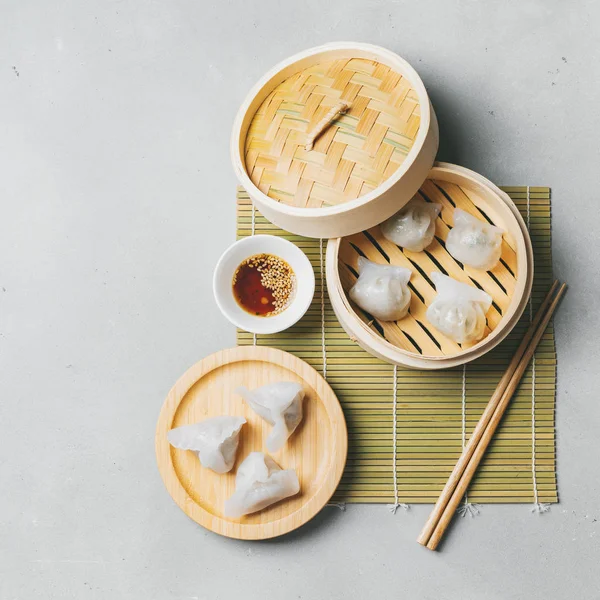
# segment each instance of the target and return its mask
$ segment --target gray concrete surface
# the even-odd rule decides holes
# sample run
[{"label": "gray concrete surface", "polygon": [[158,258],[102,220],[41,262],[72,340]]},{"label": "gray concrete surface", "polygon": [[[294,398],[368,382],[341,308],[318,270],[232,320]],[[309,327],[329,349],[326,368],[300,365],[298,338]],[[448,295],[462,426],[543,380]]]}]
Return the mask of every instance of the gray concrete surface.
[{"label": "gray concrete surface", "polygon": [[[334,599],[547,599],[600,597],[600,458],[598,225],[600,110],[599,2],[523,0],[517,2],[328,0],[319,2],[150,0],[0,0],[0,598],[187,599],[279,598]],[[478,170],[498,183],[553,186],[555,269],[572,286],[557,321],[559,359],[558,438],[560,504],[543,516],[531,515],[529,506],[485,507],[480,518],[458,522],[440,553],[427,553],[414,540],[430,508],[422,507],[392,516],[384,506],[351,506],[346,513],[327,508],[311,524],[281,540],[245,544],[220,538],[196,526],[174,505],[164,489],[155,467],[153,433],[158,412],[168,388],[189,365],[208,353],[234,343],[234,333],[213,304],[209,280],[217,256],[234,238],[234,179],[227,151],[232,116],[252,83],[276,61],[312,45],[343,38],[385,45],[408,59],[421,72],[439,116],[443,141],[438,157]]]}]

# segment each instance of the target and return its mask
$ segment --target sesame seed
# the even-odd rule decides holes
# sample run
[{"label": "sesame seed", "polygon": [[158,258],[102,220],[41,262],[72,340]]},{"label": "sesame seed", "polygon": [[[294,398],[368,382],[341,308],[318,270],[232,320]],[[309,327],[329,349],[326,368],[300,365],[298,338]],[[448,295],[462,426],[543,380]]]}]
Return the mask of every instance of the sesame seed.
[{"label": "sesame seed", "polygon": [[[273,302],[274,310],[264,316],[273,316],[280,313],[287,308],[296,290],[296,278],[294,272],[287,262],[277,256],[269,254],[258,254],[245,259],[238,267],[233,277],[233,284],[236,283],[238,274],[241,268],[248,266],[257,270],[261,275],[261,283],[263,287],[271,291],[274,300]],[[265,302],[261,303],[266,303],[269,301],[264,297]]]}]

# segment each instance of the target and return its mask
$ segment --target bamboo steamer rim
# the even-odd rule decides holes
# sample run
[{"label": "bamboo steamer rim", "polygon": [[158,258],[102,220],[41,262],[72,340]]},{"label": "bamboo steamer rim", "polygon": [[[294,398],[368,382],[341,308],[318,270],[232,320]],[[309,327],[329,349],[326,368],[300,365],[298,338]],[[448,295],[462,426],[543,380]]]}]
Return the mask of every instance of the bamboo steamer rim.
[{"label": "bamboo steamer rim", "polygon": [[340,323],[349,336],[369,353],[391,363],[419,369],[439,369],[455,367],[479,358],[497,346],[512,330],[522,315],[526,307],[532,290],[534,269],[532,244],[527,227],[517,207],[508,195],[485,177],[471,170],[461,166],[437,161],[426,179],[443,179],[443,175],[461,179],[465,182],[496,196],[507,206],[521,235],[514,236],[518,249],[517,255],[526,258],[518,261],[517,285],[512,295],[509,309],[502,317],[499,324],[484,338],[472,347],[451,355],[429,356],[408,351],[393,344],[369,328],[355,312],[341,284],[338,265],[339,251],[342,238],[336,238],[328,240],[326,259],[326,281],[332,307]]},{"label": "bamboo steamer rim", "polygon": [[[340,215],[367,204],[392,188],[407,172],[415,161],[424,145],[433,119],[433,113],[426,89],[416,70],[405,60],[395,53],[382,47],[370,44],[354,42],[334,42],[311,48],[296,54],[279,63],[265,74],[251,89],[241,106],[234,121],[230,145],[230,154],[236,175],[241,184],[252,196],[256,196],[273,210],[283,212],[292,217],[312,217]],[[286,78],[301,70],[304,62],[312,64],[313,60],[320,58],[326,60],[329,54],[335,52],[348,53],[348,58],[365,58],[380,62],[395,70],[402,76],[407,78],[418,97],[421,114],[419,129],[412,146],[402,163],[392,174],[373,190],[355,199],[333,206],[317,208],[309,207],[299,207],[283,204],[264,193],[253,183],[246,170],[245,153],[245,140],[248,127],[256,111],[268,95],[281,81],[284,74]],[[360,56],[349,54],[353,51],[361,54]]]}]

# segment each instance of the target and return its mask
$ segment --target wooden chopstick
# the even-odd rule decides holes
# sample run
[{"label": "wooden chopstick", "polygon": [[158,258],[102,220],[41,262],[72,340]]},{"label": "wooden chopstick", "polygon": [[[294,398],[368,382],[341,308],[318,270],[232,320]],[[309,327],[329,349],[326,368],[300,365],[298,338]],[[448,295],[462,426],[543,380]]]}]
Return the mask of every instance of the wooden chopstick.
[{"label": "wooden chopstick", "polygon": [[436,549],[469,485],[486,450],[489,445],[506,409],[527,367],[562,296],[566,290],[566,284],[562,284],[530,342],[499,402],[489,423],[446,507],[427,544],[427,548],[432,550]]},{"label": "wooden chopstick", "polygon": [[[555,281],[542,303],[522,341],[490,400],[475,429],[455,466],[426,523],[417,540],[422,545],[428,545],[433,534],[444,514],[462,477],[501,401],[517,370],[541,324],[542,333],[566,288],[564,284],[555,298],[554,294],[559,284]],[[527,363],[533,354],[533,349],[529,358]],[[515,385],[521,377],[522,372]],[[550,305],[551,310],[547,310]],[[450,518],[453,513],[449,513]]]}]

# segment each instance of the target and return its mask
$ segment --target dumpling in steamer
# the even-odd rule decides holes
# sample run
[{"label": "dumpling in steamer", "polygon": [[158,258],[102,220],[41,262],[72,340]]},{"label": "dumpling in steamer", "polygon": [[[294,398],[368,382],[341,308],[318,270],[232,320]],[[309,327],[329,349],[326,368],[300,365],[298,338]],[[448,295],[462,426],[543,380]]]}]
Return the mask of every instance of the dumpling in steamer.
[{"label": "dumpling in steamer", "polygon": [[239,467],[236,476],[236,489],[234,493],[224,504],[224,513],[226,517],[236,518],[259,511],[283,499],[297,494],[301,490],[296,472],[292,469],[282,470],[278,464],[270,457],[261,452],[251,452]]},{"label": "dumpling in steamer", "polygon": [[437,295],[427,310],[426,317],[433,326],[449,338],[460,344],[479,341],[484,335],[486,324],[486,314],[492,304],[492,299],[490,295],[479,289],[464,283],[459,282],[438,272],[432,272],[431,278],[436,287]]},{"label": "dumpling in steamer", "polygon": [[480,220],[468,213],[458,208],[454,210],[454,226],[448,234],[446,242],[446,248],[453,257],[467,266],[488,271],[492,269],[497,265],[501,255],[501,251],[503,230],[486,222]]},{"label": "dumpling in steamer", "polygon": [[181,426],[168,431],[167,438],[170,444],[179,449],[195,451],[202,465],[218,473],[225,473],[231,470],[234,464],[239,441],[239,434],[246,421],[243,417],[225,416],[217,416],[195,424]]},{"label": "dumpling in steamer", "polygon": [[271,424],[273,428],[266,440],[266,445],[269,452],[276,452],[282,448],[302,420],[303,414],[302,402],[305,394],[301,385],[294,382],[276,382],[263,386],[251,391],[242,385],[234,391],[241,395],[251,408],[255,412],[266,421]]},{"label": "dumpling in steamer", "polygon": [[435,232],[435,221],[441,210],[441,204],[427,202],[414,197],[401,210],[380,225],[383,236],[393,243],[409,251],[420,252],[430,245],[433,240]]},{"label": "dumpling in steamer", "polygon": [[349,292],[350,298],[361,308],[380,321],[396,321],[405,317],[409,310],[411,299],[411,292],[408,284],[411,274],[411,270],[400,266],[377,264],[363,257],[358,257],[358,264],[359,277]]}]

